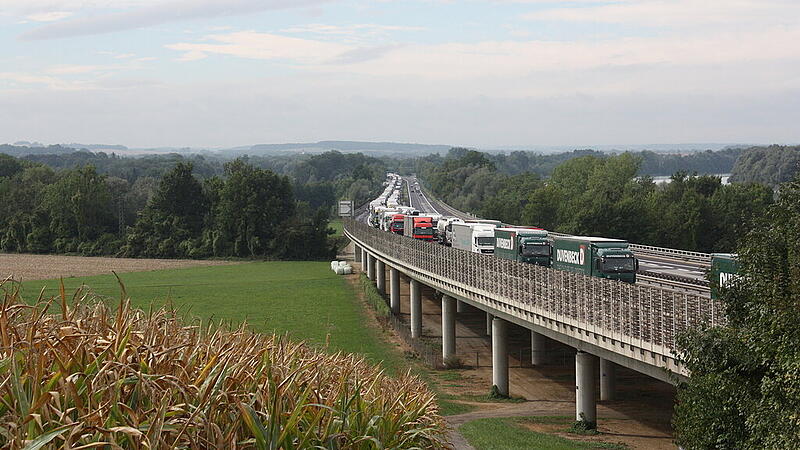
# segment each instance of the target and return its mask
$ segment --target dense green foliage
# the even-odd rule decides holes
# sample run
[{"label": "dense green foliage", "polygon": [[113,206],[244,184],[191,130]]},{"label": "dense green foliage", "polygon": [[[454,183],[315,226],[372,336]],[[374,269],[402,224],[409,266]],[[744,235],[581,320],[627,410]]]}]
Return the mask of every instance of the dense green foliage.
[{"label": "dense green foliage", "polygon": [[322,259],[332,257],[336,247],[328,237],[328,221],[339,198],[348,198],[363,203],[374,197],[381,188],[385,170],[382,161],[364,155],[333,152],[322,154],[250,158],[243,157],[233,161],[197,155],[186,157],[176,154],[128,158],[84,151],[73,151],[57,154],[33,154],[20,159],[0,154],[0,199],[8,212],[0,218],[0,251],[48,253],[79,253],[85,255],[120,255],[150,257],[269,257],[295,259]]},{"label": "dense green foliage", "polygon": [[691,378],[680,386],[674,421],[678,443],[688,449],[795,449],[800,439],[800,319],[800,226],[800,178],[781,187],[779,200],[768,209],[760,223],[741,243],[739,250],[740,277],[729,286],[721,288],[720,299],[724,302],[729,323],[726,327],[697,330],[682,337],[680,341],[685,366],[691,373]]},{"label": "dense green foliage", "polygon": [[781,183],[791,181],[800,170],[800,146],[785,146],[774,145],[767,147],[755,147],[745,150],[737,161],[732,171],[731,181],[739,182],[757,182],[775,187]]},{"label": "dense green foliage", "polygon": [[445,160],[441,165],[428,167],[422,176],[434,194],[456,208],[512,224],[533,225],[559,232],[620,238],[639,243],[709,252],[733,250],[739,237],[748,230],[753,218],[759,217],[772,201],[772,191],[763,185],[749,184],[722,185],[720,177],[687,175],[684,171],[674,174],[670,183],[658,185],[648,177],[637,177],[642,163],[640,158],[629,153],[607,157],[591,155],[570,159],[555,168],[550,178],[542,179],[538,174],[526,173],[510,176],[501,173],[487,155],[473,151],[466,151]]}]

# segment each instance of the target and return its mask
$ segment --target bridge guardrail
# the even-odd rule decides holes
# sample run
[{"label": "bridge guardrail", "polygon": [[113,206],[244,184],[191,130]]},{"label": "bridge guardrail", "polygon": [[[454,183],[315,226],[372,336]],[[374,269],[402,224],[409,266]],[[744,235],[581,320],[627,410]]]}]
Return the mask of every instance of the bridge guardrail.
[{"label": "bridge guardrail", "polygon": [[391,233],[386,233],[348,219],[345,223],[345,233],[355,242],[394,267],[443,292],[450,292],[529,322],[555,330],[563,331],[621,343],[631,355],[650,352],[652,363],[680,373],[674,353],[677,335],[701,324],[716,326],[726,324],[723,305],[706,297],[647,286],[635,285],[496,258],[411,239]]}]

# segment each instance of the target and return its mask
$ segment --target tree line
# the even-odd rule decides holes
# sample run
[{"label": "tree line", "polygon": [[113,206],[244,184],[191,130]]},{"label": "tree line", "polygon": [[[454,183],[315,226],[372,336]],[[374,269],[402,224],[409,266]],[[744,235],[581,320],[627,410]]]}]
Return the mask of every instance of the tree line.
[{"label": "tree line", "polygon": [[751,228],[754,217],[759,217],[773,201],[773,192],[769,187],[755,183],[723,185],[719,177],[705,175],[699,176],[681,172],[673,174],[669,183],[657,184],[648,176],[639,176],[642,160],[639,155],[628,153],[612,156],[585,155],[567,160],[556,167],[548,179],[534,173],[511,175],[502,173],[487,154],[469,150],[455,151],[439,165],[427,165],[421,172],[422,179],[434,193],[452,206],[484,217],[497,219],[507,223],[538,226],[558,232],[619,238],[638,243],[706,252],[722,252],[735,250],[738,239]]},{"label": "tree line", "polygon": [[[326,154],[305,157],[283,166],[284,174],[256,166],[248,157],[225,162],[203,158],[168,155],[155,158],[126,158],[86,152],[74,152],[62,155],[36,155],[32,158],[22,159],[0,154],[0,203],[5,207],[0,219],[0,250],[8,252],[63,253],[141,257],[262,257],[292,259],[321,259],[333,257],[336,249],[329,233],[328,223],[338,198],[354,198],[366,201],[380,190],[385,170],[379,160],[359,155]],[[49,162],[58,169],[33,160]]]},{"label": "tree line", "polygon": [[776,187],[780,184],[793,180],[800,169],[800,146],[787,146],[774,145],[766,147],[753,147],[745,149],[732,170],[731,181],[740,182],[756,182]]}]

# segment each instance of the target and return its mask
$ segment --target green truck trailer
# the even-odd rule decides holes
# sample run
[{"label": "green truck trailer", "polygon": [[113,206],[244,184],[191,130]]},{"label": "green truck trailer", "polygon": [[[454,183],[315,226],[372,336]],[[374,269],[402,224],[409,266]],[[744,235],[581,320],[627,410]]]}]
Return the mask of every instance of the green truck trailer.
[{"label": "green truck trailer", "polygon": [[534,264],[549,267],[551,263],[552,247],[549,240],[547,231],[539,228],[516,228],[509,227],[505,228],[495,228],[495,256],[520,262]]},{"label": "green truck trailer", "polygon": [[738,276],[739,268],[736,254],[720,253],[713,253],[711,260],[711,275],[712,279],[711,286],[711,295],[714,300],[718,297],[718,292],[720,287],[727,287],[732,282],[734,278]]},{"label": "green truck trailer", "polygon": [[636,283],[636,273],[638,269],[638,262],[626,241],[622,240],[597,237],[571,236],[558,236],[553,238],[553,248],[552,267],[556,269],[591,276],[618,280],[630,283]]}]

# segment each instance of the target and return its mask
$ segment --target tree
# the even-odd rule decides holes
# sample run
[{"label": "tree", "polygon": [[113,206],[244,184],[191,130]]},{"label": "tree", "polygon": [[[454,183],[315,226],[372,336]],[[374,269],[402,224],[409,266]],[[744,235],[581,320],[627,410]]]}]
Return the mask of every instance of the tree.
[{"label": "tree", "polygon": [[206,256],[210,250],[202,247],[202,239],[206,217],[209,213],[209,206],[203,186],[192,174],[193,167],[191,163],[180,162],[163,177],[155,194],[141,213],[133,229],[128,235],[124,253],[129,256],[160,257],[199,257]]},{"label": "tree", "polygon": [[255,168],[241,160],[236,160],[225,165],[227,179],[219,194],[219,204],[216,220],[220,232],[224,239],[231,244],[228,253],[235,256],[263,256],[271,254],[277,240],[286,239],[283,235],[291,218],[294,214],[294,199],[288,178],[279,176],[270,171]]},{"label": "tree", "polygon": [[674,422],[678,444],[689,449],[727,448],[732,449],[795,449],[800,438],[800,301],[800,225],[800,178],[781,187],[780,198],[774,205],[768,207],[758,226],[743,239],[739,248],[739,277],[728,287],[720,287],[720,298],[724,304],[729,322],[727,326],[713,329],[701,328],[682,336],[679,342],[685,367],[692,373],[690,379],[679,386]]}]

